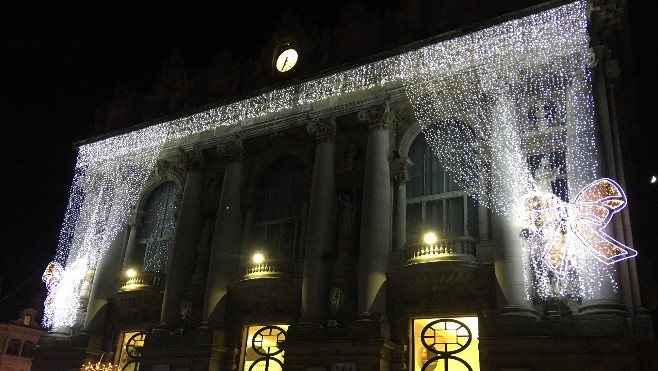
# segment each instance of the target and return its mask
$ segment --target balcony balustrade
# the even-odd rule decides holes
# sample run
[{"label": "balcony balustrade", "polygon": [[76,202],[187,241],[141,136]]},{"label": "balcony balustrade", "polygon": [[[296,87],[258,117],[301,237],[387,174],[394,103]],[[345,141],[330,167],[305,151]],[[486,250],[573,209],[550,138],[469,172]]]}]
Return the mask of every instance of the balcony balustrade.
[{"label": "balcony balustrade", "polygon": [[161,273],[151,272],[135,272],[135,275],[131,277],[125,276],[121,278],[119,291],[131,291],[144,290],[159,291],[163,288],[165,275]]},{"label": "balcony balustrade", "polygon": [[420,242],[407,245],[407,260],[405,264],[416,264],[425,262],[446,261],[475,261],[475,256],[476,240],[471,237],[461,236],[463,237],[455,237],[443,238],[432,244],[428,244],[424,242]]},{"label": "balcony balustrade", "polygon": [[263,278],[287,278],[291,276],[292,270],[292,265],[288,260],[268,259],[268,260],[258,263],[251,262],[246,265],[242,278],[243,280]]}]

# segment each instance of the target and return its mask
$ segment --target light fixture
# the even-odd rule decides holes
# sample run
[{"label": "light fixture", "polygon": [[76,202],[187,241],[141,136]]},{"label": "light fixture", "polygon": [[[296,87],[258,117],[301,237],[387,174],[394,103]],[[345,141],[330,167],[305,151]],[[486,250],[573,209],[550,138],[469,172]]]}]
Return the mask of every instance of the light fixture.
[{"label": "light fixture", "polygon": [[657,180],[658,180],[656,176],[655,175],[651,177],[650,182],[651,183],[653,184],[657,182]]},{"label": "light fixture", "polygon": [[438,240],[436,233],[432,232],[428,232],[424,234],[423,239],[424,243],[430,245],[431,245],[435,244]]},{"label": "light fixture", "polygon": [[131,278],[135,277],[137,273],[136,272],[134,269],[128,269],[125,274],[126,274],[127,277]]},{"label": "light fixture", "polygon": [[265,258],[263,254],[259,253],[255,253],[252,257],[252,262],[256,264],[260,264],[264,262]]}]

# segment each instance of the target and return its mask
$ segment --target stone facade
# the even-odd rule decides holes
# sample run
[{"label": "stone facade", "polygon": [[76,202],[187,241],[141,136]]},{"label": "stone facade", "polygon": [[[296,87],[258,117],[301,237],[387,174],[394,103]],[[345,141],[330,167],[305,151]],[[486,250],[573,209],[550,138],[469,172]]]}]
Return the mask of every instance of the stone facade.
[{"label": "stone facade", "polygon": [[[297,108],[260,116],[227,128],[221,127],[187,136],[162,150],[138,202],[107,253],[96,265],[81,327],[53,333],[42,340],[34,370],[71,370],[88,361],[97,361],[101,353],[127,369],[139,364],[139,370],[246,370],[260,362],[290,370],[403,370],[434,366],[428,332],[442,328],[479,344],[470,363],[472,368],[486,370],[651,369],[655,362],[656,347],[650,320],[641,306],[634,259],[616,263],[617,287],[600,287],[592,298],[542,300],[528,295],[524,278],[523,229],[473,201],[463,189],[417,196],[418,178],[432,175],[412,160],[423,130],[412,113],[413,105],[401,84],[391,84],[338,95]],[[629,103],[614,93],[627,52],[607,26],[624,27],[621,4],[611,1],[589,1],[593,83],[600,156],[600,174],[624,182],[623,165],[626,159],[621,128],[633,124],[615,107]],[[423,242],[416,214],[425,219],[437,200],[442,202],[440,219],[445,232],[438,242]],[[610,233],[631,245],[629,216],[624,211]],[[154,222],[171,223],[171,233],[147,234]],[[448,208],[458,204],[461,221],[454,222]],[[156,208],[174,216],[154,217]],[[498,105],[515,106],[515,101],[499,100]],[[150,261],[163,269],[144,269]],[[522,14],[532,14],[539,9],[524,9]],[[501,118],[493,115],[494,128]],[[439,358],[448,363],[456,357]]]}]

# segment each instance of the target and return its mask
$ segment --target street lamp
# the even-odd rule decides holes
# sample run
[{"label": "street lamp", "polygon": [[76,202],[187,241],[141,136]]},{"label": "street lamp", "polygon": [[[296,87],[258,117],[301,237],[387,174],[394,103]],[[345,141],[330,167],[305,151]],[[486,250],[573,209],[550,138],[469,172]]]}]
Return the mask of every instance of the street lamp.
[{"label": "street lamp", "polygon": [[426,233],[425,233],[423,237],[423,239],[424,243],[428,245],[432,245],[436,243],[438,240],[436,233],[430,231]]},{"label": "street lamp", "polygon": [[256,252],[252,257],[252,262],[256,264],[260,264],[263,263],[265,258],[263,254]]}]

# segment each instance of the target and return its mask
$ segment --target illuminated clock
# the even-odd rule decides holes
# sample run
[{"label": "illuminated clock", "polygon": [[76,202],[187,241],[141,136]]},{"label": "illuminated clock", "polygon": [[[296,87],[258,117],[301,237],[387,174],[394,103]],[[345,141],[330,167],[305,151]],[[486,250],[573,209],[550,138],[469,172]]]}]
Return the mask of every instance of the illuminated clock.
[{"label": "illuminated clock", "polygon": [[278,71],[283,73],[288,71],[292,69],[296,65],[298,58],[298,53],[294,48],[290,48],[281,52],[278,56],[276,60],[275,66]]}]

